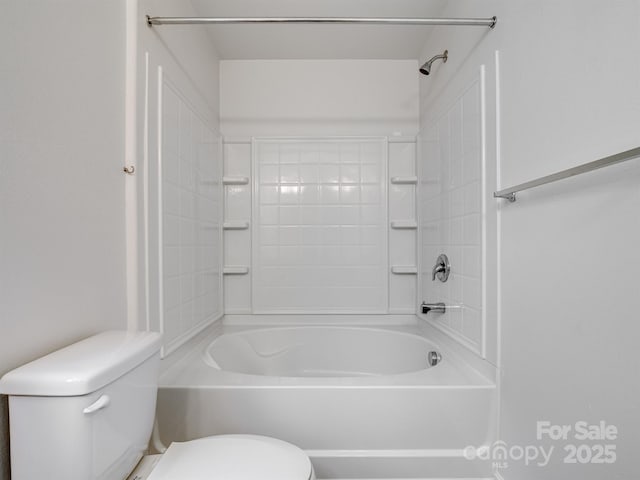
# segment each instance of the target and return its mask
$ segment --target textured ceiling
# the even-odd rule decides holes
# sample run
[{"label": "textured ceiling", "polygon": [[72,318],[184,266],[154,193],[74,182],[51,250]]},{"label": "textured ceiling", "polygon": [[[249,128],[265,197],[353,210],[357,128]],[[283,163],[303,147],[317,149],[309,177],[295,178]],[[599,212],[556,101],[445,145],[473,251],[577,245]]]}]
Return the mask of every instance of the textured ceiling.
[{"label": "textured ceiling", "polygon": [[[424,45],[432,27],[408,26],[341,25],[290,25],[233,25],[205,27],[209,32],[222,59],[417,59]],[[192,0],[192,4],[200,16],[239,17],[308,16],[344,17],[437,17],[447,0]],[[154,15],[163,15],[160,11]]]}]

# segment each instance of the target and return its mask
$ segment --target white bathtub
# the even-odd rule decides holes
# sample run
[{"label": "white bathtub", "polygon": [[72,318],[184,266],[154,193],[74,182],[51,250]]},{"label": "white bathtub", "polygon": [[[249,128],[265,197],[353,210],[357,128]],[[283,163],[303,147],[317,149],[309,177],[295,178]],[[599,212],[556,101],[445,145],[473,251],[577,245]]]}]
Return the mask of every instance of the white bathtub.
[{"label": "white bathtub", "polygon": [[204,362],[219,370],[253,375],[285,377],[354,377],[392,375],[416,372],[432,367],[439,355],[435,346],[424,338],[418,335],[376,328],[328,326],[292,326],[254,329],[224,334],[214,340],[204,352]]},{"label": "white bathtub", "polygon": [[[165,361],[158,397],[158,415],[161,437],[165,442],[186,440],[220,433],[246,433],[270,435],[293,443],[308,451],[319,478],[426,478],[490,476],[478,465],[463,458],[463,449],[469,445],[482,445],[492,437],[495,385],[425,336],[415,317],[408,317],[405,325],[374,326],[256,326],[220,325],[187,351]],[[429,366],[428,357],[430,351],[441,353],[443,359],[435,366]],[[288,322],[301,323],[307,319],[287,317]]]}]

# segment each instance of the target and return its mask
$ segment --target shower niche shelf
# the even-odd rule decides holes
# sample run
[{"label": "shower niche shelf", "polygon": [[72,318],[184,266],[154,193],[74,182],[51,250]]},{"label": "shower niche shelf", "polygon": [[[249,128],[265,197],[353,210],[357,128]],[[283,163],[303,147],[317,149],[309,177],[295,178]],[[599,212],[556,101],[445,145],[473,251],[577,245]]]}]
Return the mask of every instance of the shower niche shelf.
[{"label": "shower niche shelf", "polygon": [[250,223],[247,221],[229,221],[223,223],[223,229],[226,230],[245,230],[249,229]]},{"label": "shower niche shelf", "polygon": [[412,275],[417,274],[417,267],[415,266],[392,266],[390,271],[394,274],[401,275]]},{"label": "shower niche shelf", "polygon": [[390,178],[390,180],[392,184],[404,185],[415,185],[419,182],[417,176],[395,176]]},{"label": "shower niche shelf", "polygon": [[390,225],[392,229],[406,230],[408,229],[410,230],[417,229],[417,222],[414,220],[399,220],[395,221],[391,221]]},{"label": "shower niche shelf", "polygon": [[247,266],[228,266],[223,268],[223,274],[228,275],[245,275],[249,273],[249,267]]},{"label": "shower niche shelf", "polygon": [[226,185],[247,185],[249,182],[249,177],[241,176],[224,176],[223,179],[223,184]]}]

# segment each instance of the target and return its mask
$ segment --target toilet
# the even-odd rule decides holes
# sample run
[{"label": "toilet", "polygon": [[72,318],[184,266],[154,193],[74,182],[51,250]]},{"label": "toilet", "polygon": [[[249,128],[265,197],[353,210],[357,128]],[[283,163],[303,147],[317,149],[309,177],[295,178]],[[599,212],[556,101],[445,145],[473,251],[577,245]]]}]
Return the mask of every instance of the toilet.
[{"label": "toilet", "polygon": [[316,480],[309,458],[300,448],[278,439],[255,435],[217,435],[184,442],[173,442],[162,455],[145,456],[154,421],[160,359],[161,334],[149,332],[108,331],[91,337],[13,370],[0,379],[0,393],[9,395],[11,466],[13,480],[126,480]]}]

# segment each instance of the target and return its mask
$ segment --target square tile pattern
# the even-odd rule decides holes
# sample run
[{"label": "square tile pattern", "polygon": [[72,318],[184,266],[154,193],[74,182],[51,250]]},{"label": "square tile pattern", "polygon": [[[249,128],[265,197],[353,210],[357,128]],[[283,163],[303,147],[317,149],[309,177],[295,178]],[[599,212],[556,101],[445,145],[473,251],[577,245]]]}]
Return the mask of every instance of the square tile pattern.
[{"label": "square tile pattern", "polygon": [[[479,353],[482,347],[482,310],[482,202],[481,193],[482,171],[481,115],[480,80],[471,85],[438,120],[422,133],[420,208],[422,248],[422,299],[429,302],[443,302],[450,306],[447,312],[436,320],[438,326]],[[446,283],[431,280],[431,271],[440,253],[445,253],[449,258],[451,265],[451,275]]]},{"label": "square tile pattern", "polygon": [[362,138],[346,139],[329,138],[325,139],[255,139],[253,146],[254,193],[253,214],[253,309],[255,313],[361,313],[366,312],[385,313],[388,307],[387,204],[387,141],[381,138]]},{"label": "square tile pattern", "polygon": [[221,314],[222,306],[220,299],[221,283],[221,177],[220,139],[170,82],[165,81],[163,85],[162,110],[162,148],[161,152],[162,190],[161,200],[162,232],[162,304],[161,309],[163,316],[161,327],[164,337],[165,347],[169,347],[189,335],[207,322]]}]

